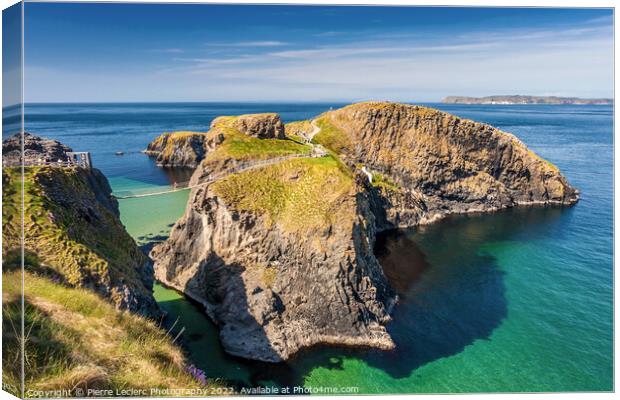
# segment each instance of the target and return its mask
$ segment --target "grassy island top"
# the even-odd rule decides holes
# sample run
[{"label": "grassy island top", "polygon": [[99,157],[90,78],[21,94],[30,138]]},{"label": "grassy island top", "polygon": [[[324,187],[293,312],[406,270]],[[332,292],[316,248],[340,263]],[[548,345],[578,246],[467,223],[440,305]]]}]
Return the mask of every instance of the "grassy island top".
[{"label": "grassy island top", "polygon": [[229,125],[234,122],[243,119],[268,119],[279,118],[279,115],[276,113],[251,113],[253,114],[230,115],[225,115],[216,117],[212,122],[211,125],[212,128],[221,124],[225,125]]},{"label": "grassy island top", "polygon": [[341,164],[332,156],[317,158],[304,158],[288,160],[274,165],[233,175],[216,182],[212,186],[215,193],[228,205],[241,211],[251,211],[266,217],[269,223],[279,223],[284,228],[291,231],[311,230],[318,227],[345,222],[348,215],[353,215],[355,210],[346,202],[347,197],[353,198],[355,184],[350,174],[342,170]]},{"label": "grassy island top", "polygon": [[311,154],[312,147],[289,138],[285,139],[260,139],[246,135],[231,127],[222,126],[218,128],[224,136],[224,140],[222,144],[217,146],[215,150],[207,154],[206,160],[209,161],[221,160],[230,158],[241,161],[260,160],[295,154]]},{"label": "grassy island top", "polygon": [[215,171],[226,166],[229,161],[244,162],[261,161],[281,157],[300,155],[301,156],[310,155],[313,149],[311,145],[306,144],[299,138],[293,138],[283,135],[279,138],[272,137],[268,138],[260,138],[245,133],[241,131],[240,123],[247,122],[254,123],[258,121],[263,123],[263,129],[268,129],[274,125],[279,124],[280,129],[284,129],[277,114],[251,114],[234,117],[230,116],[218,117],[213,121],[211,129],[208,134],[207,143],[218,143],[212,149],[207,151],[202,163]]}]

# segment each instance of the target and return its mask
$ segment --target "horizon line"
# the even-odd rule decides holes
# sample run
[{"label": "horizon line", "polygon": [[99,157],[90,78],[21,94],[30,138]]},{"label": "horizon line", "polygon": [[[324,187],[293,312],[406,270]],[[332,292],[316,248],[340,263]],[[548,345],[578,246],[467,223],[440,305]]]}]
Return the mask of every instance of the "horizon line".
[{"label": "horizon line", "polygon": [[441,100],[399,100],[379,99],[335,100],[182,100],[168,101],[160,100],[154,101],[150,100],[106,101],[33,101],[16,103],[2,106],[3,109],[21,105],[58,104],[143,104],[198,104],[211,103],[238,104],[242,103],[251,104],[281,104],[285,103],[294,104],[314,104],[345,103],[350,104],[373,101],[380,102],[405,103],[443,103],[443,100],[448,97],[459,97],[476,98],[480,99],[490,97],[518,96],[525,97],[544,97],[565,98],[585,100],[610,100],[614,103],[615,97],[590,97],[568,96],[546,95],[505,94],[501,95],[494,95],[477,96],[455,95],[444,96]]}]

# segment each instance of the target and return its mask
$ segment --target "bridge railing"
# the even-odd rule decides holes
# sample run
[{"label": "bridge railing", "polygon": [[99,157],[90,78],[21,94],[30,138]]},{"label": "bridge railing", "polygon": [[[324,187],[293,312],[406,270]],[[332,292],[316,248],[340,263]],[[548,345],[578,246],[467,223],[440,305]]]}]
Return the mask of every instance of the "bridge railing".
[{"label": "bridge railing", "polygon": [[250,161],[238,163],[233,167],[209,176],[198,183],[190,186],[188,182],[177,183],[174,185],[169,185],[135,191],[122,191],[114,192],[113,196],[120,199],[143,197],[173,193],[179,191],[199,187],[224,178],[229,175],[260,167],[279,163],[290,159],[299,158],[310,158],[322,157],[326,155],[320,152],[309,154],[294,154],[261,160]]},{"label": "bridge railing", "polygon": [[19,162],[9,162],[3,160],[2,165],[4,167],[22,167],[20,166],[28,167],[45,166],[62,168],[73,167],[85,167],[81,163],[77,163],[69,161],[31,161],[23,163]]}]

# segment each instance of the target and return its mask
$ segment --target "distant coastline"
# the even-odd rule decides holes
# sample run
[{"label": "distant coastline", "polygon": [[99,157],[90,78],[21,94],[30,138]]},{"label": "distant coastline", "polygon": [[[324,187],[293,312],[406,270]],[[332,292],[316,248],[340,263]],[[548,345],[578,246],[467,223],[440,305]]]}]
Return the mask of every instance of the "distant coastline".
[{"label": "distant coastline", "polygon": [[448,104],[562,104],[585,105],[609,105],[613,104],[613,99],[603,98],[589,98],[568,97],[546,96],[503,95],[494,95],[496,96],[476,97],[452,96],[445,97],[441,102]]}]

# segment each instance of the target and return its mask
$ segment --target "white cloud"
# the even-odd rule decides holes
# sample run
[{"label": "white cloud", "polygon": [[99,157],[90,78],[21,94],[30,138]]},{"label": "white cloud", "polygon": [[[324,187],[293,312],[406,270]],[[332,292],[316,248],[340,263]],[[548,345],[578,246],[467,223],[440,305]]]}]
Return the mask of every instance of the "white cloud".
[{"label": "white cloud", "polygon": [[[85,71],[56,71],[43,74],[34,69],[27,69],[28,83],[37,90],[25,92],[27,101],[50,101],[48,97],[54,96],[55,101],[137,101],[226,100],[233,101],[254,100],[258,101],[281,100],[332,100],[383,99],[416,101],[436,101],[447,95],[532,94],[550,94],[587,97],[609,97],[613,95],[613,37],[609,27],[576,26],[554,31],[545,30],[490,32],[479,32],[453,37],[421,37],[414,35],[391,38],[376,35],[366,40],[353,43],[300,47],[277,51],[273,47],[286,45],[277,41],[264,41],[211,44],[239,48],[235,50],[195,57],[173,57],[168,65],[143,69],[140,74],[128,75],[126,70],[112,71],[95,79]],[[57,98],[63,93],[71,93],[75,98]],[[93,93],[101,93],[102,99],[92,99]],[[55,81],[71,83],[53,87]]]},{"label": "white cloud", "polygon": [[174,54],[184,53],[186,51],[180,48],[164,48],[162,49],[156,49],[146,50],[149,52],[155,53]]},{"label": "white cloud", "polygon": [[243,41],[227,43],[206,43],[207,46],[212,46],[233,47],[275,47],[287,45],[288,43],[280,41],[270,40],[263,41]]}]

